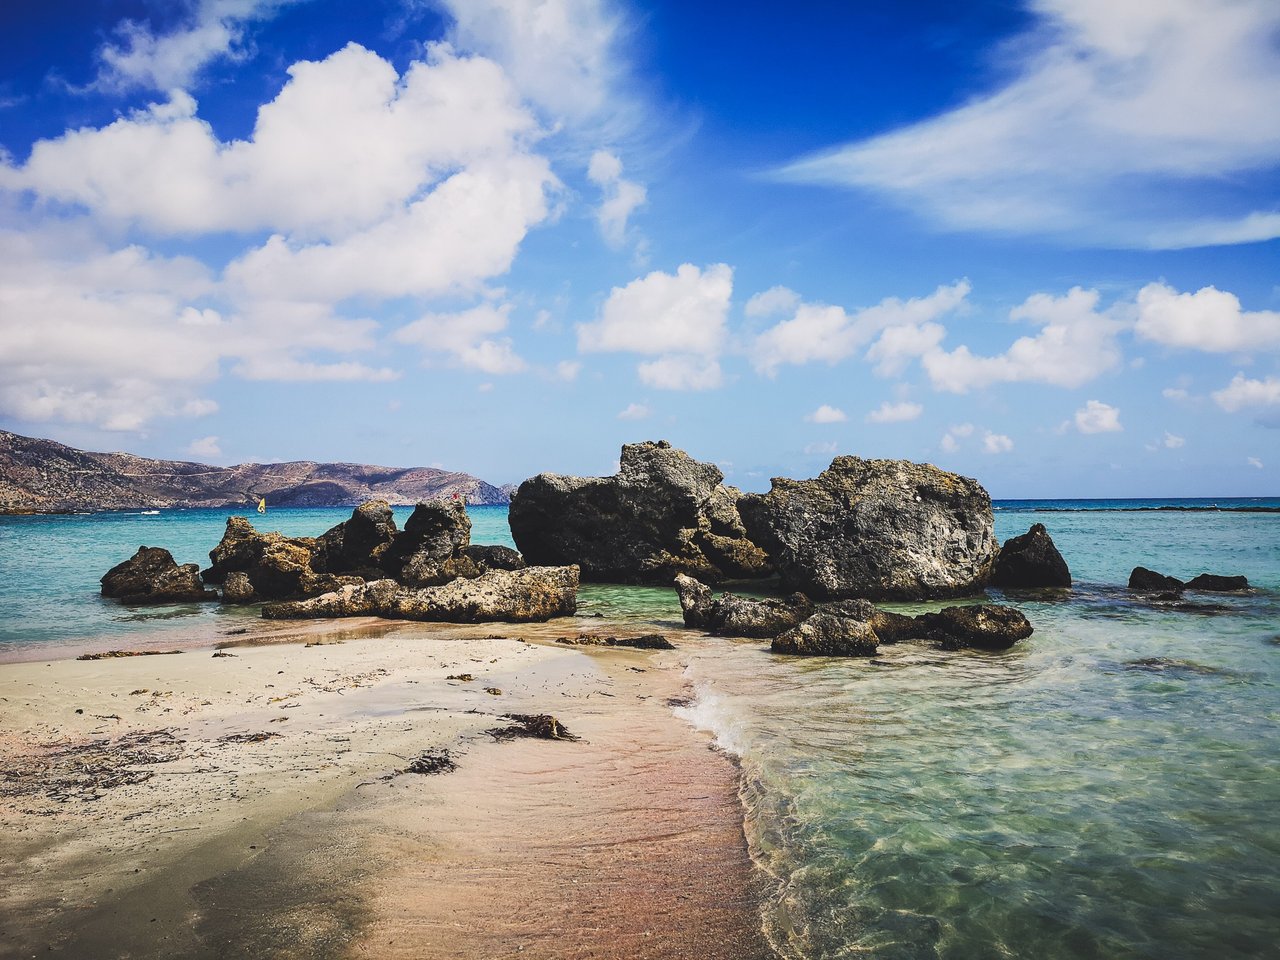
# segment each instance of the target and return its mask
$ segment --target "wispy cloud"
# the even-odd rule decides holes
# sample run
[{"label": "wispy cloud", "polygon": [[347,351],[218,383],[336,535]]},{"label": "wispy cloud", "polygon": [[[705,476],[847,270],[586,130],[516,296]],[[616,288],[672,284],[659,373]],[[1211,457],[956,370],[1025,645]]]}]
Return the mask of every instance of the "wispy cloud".
[{"label": "wispy cloud", "polygon": [[[1271,0],[1166,0],[1160,3],[1111,3],[1074,0],[1029,0],[1039,23],[1014,46],[1013,81],[949,112],[890,133],[800,159],[780,172],[793,179],[867,189],[889,196],[946,229],[1057,236],[1078,242],[1139,247],[1180,247],[1265,240],[1280,235],[1280,216],[1269,199],[1265,209],[1255,208],[1258,183],[1280,163],[1280,50],[1273,41],[1280,24],[1280,7]],[[1246,187],[1233,194],[1222,189],[1226,177]]]}]

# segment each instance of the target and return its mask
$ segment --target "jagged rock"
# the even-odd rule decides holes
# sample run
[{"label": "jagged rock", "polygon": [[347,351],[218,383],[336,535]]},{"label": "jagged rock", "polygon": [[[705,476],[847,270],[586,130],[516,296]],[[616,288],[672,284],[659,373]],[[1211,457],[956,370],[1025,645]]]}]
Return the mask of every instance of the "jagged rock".
[{"label": "jagged rock", "polygon": [[388,574],[403,583],[415,586],[441,585],[459,577],[475,577],[481,573],[481,568],[466,552],[470,544],[471,523],[463,501],[441,498],[417,504],[404,529],[384,555],[382,565]]},{"label": "jagged rock", "polygon": [[1000,549],[991,578],[992,585],[1004,588],[1070,587],[1072,582],[1070,570],[1043,524],[1035,522],[1026,534],[1011,538]]},{"label": "jagged rock", "polygon": [[915,617],[883,610],[877,608],[867,620],[874,630],[881,643],[892,644],[919,638],[923,632]]},{"label": "jagged rock", "polygon": [[814,605],[799,593],[784,599],[767,598],[759,600],[739,597],[727,592],[713,599],[711,588],[693,578],[680,573],[675,581],[686,625],[725,635],[759,638],[771,638],[799,623],[812,613]]},{"label": "jagged rock", "polygon": [[1031,635],[1034,630],[1025,616],[1019,611],[1011,607],[985,604],[947,607],[939,612],[922,614],[916,619],[931,638],[940,642],[944,649],[959,649],[968,647],[991,650],[1009,649],[1014,643]]},{"label": "jagged rock", "polygon": [[[277,532],[259,532],[243,516],[230,516],[221,542],[209,553],[213,565],[201,574],[205,582],[223,584],[232,573],[242,573],[248,578],[253,600],[275,600],[310,597],[332,591],[345,584],[362,582],[362,578],[317,572],[314,566],[319,541],[315,538],[288,538]],[[243,595],[243,586],[238,583],[232,595]]]},{"label": "jagged rock", "polygon": [[743,496],[737,505],[750,539],[768,553],[785,587],[820,600],[859,596],[874,599],[920,599],[952,597],[980,592],[989,580],[997,551],[989,494],[975,481],[928,465],[899,460],[869,460],[843,455],[816,479],[800,481],[776,478],[768,494]]},{"label": "jagged rock", "polygon": [[528,567],[515,571],[491,570],[475,578],[454,580],[448,584],[408,589],[389,579],[343,587],[333,592],[307,600],[267,604],[261,614],[268,619],[299,619],[356,616],[378,616],[395,619],[469,623],[495,621],[520,622],[542,621],[575,612],[580,571],[574,566],[557,567]]},{"label": "jagged rock", "polygon": [[1160,574],[1139,565],[1132,570],[1128,583],[1128,588],[1132,590],[1159,592],[1179,592],[1185,588],[1186,584],[1177,578]]},{"label": "jagged rock", "polygon": [[398,532],[390,505],[385,500],[373,500],[355,508],[350,519],[332,528],[318,538],[311,566],[317,572],[339,573],[376,570],[381,567],[382,557],[391,546]]},{"label": "jagged rock", "polygon": [[499,545],[472,545],[465,548],[465,554],[482,570],[492,569],[511,570],[518,570],[527,566],[526,562],[519,552],[511,548]]},{"label": "jagged rock", "polygon": [[521,484],[512,500],[509,517],[513,538],[527,561],[536,564],[580,564],[586,580],[636,583],[667,583],[679,572],[712,582],[762,576],[768,572],[767,556],[748,539],[736,506],[742,493],[723,484],[723,473],[713,465],[699,462],[664,441],[624,445],[618,474],[612,477],[586,478],[543,473]]},{"label": "jagged rock", "polygon": [[877,651],[877,635],[869,622],[826,612],[817,612],[801,623],[773,638],[771,648],[774,652],[818,656],[843,656],[866,657],[874,656]]},{"label": "jagged rock", "polygon": [[1185,588],[1191,590],[1218,592],[1235,592],[1249,589],[1248,579],[1243,575],[1229,576],[1202,573],[1185,584]]},{"label": "jagged rock", "polygon": [[163,548],[140,546],[134,556],[110,569],[100,580],[102,595],[133,604],[155,604],[200,601],[217,599],[217,593],[205,589],[201,580],[199,567],[195,564],[178,565],[169,551]]},{"label": "jagged rock", "polygon": [[222,598],[223,603],[242,604],[252,602],[254,598],[253,586],[246,573],[235,571],[227,574],[224,580]]}]

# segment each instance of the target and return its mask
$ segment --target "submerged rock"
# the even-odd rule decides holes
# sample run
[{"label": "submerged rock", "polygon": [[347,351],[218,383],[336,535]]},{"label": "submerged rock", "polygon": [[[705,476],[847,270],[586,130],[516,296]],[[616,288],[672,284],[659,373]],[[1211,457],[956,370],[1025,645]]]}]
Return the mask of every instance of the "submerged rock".
[{"label": "submerged rock", "polygon": [[1026,534],[1011,538],[1000,549],[991,578],[992,585],[1004,588],[1070,587],[1072,582],[1070,570],[1043,524],[1035,522]]},{"label": "submerged rock", "polygon": [[876,655],[878,638],[872,626],[867,621],[824,612],[819,612],[774,638],[770,647],[774,652],[804,655],[870,657]]},{"label": "submerged rock", "polygon": [[667,583],[679,572],[712,582],[762,576],[769,571],[765,553],[749,540],[737,508],[741,492],[723,485],[723,474],[715,465],[699,462],[664,441],[624,445],[618,474],[610,477],[586,478],[543,473],[522,483],[512,499],[509,518],[513,539],[528,562],[536,564],[580,564],[585,580],[637,583]]},{"label": "submerged rock", "polygon": [[1214,592],[1237,592],[1249,589],[1249,583],[1246,577],[1241,575],[1229,576],[1202,573],[1186,583],[1185,588],[1191,590]]},{"label": "submerged rock", "polygon": [[1186,586],[1184,582],[1175,577],[1164,575],[1140,566],[1133,568],[1128,581],[1128,589],[1151,592],[1180,592]]},{"label": "submerged rock", "polygon": [[713,597],[711,589],[694,578],[681,574],[676,577],[675,582],[686,625],[719,634],[764,639],[771,638],[797,625],[813,612],[813,604],[799,593],[784,599],[752,599],[739,597],[727,592],[717,598]]},{"label": "submerged rock", "polygon": [[899,460],[869,460],[843,455],[816,479],[799,481],[775,478],[768,494],[743,496],[738,506],[750,539],[768,553],[786,588],[820,600],[850,597],[877,599],[922,599],[952,597],[980,592],[989,580],[998,550],[989,495],[976,481],[928,465]]},{"label": "submerged rock", "polygon": [[393,619],[469,623],[495,621],[518,622],[542,621],[575,612],[580,571],[574,566],[558,567],[528,567],[515,571],[491,570],[475,578],[455,580],[447,584],[417,588],[405,587],[390,578],[344,588],[307,600],[267,604],[261,614],[268,619],[302,619],[359,616],[378,616]]},{"label": "submerged rock", "polygon": [[974,648],[992,650],[1007,650],[1015,643],[1030,636],[1034,630],[1024,614],[1011,607],[986,604],[948,607],[939,612],[923,614],[916,618],[925,632],[947,649]]},{"label": "submerged rock", "polygon": [[129,604],[156,604],[216,600],[218,594],[204,588],[197,564],[178,565],[169,551],[163,548],[140,546],[134,556],[110,569],[100,580],[102,596],[116,599]]}]

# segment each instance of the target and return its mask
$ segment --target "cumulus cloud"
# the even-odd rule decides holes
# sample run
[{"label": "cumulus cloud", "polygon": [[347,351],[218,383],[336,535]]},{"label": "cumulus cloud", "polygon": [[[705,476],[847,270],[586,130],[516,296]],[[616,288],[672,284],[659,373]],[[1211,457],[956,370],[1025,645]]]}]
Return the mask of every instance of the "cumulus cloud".
[{"label": "cumulus cloud", "polygon": [[1093,434],[1107,432],[1119,432],[1124,429],[1119,419],[1120,410],[1098,400],[1088,400],[1084,407],[1076,411],[1074,418],[1074,426],[1081,434]]},{"label": "cumulus cloud", "polygon": [[1169,449],[1176,449],[1185,446],[1185,438],[1180,436],[1175,435],[1170,432],[1166,431],[1163,438],[1162,442],[1165,447]]},{"label": "cumulus cloud", "polygon": [[1013,440],[1009,436],[988,431],[984,433],[983,442],[983,452],[990,454],[998,454],[1008,452],[1012,450],[1014,446]]},{"label": "cumulus cloud", "polygon": [[1280,349],[1280,311],[1244,311],[1237,295],[1208,286],[1193,293],[1180,293],[1165,283],[1150,283],[1139,292],[1137,300],[1138,313],[1135,328],[1139,336],[1165,345],[1211,352],[1243,352],[1258,349]]},{"label": "cumulus cloud", "polygon": [[617,419],[628,421],[637,421],[645,419],[651,415],[651,411],[649,407],[643,404],[633,402],[617,414]]},{"label": "cumulus cloud", "polygon": [[907,401],[892,403],[885,401],[877,409],[870,412],[866,415],[866,421],[872,423],[889,423],[906,422],[916,419],[922,414],[924,409],[922,405]]},{"label": "cumulus cloud", "polygon": [[464,311],[453,313],[429,313],[395,332],[394,339],[399,342],[418,346],[428,355],[440,353],[447,355],[456,365],[493,375],[518,373],[528,366],[515,351],[511,338],[496,336],[507,329],[510,306],[485,303]]},{"label": "cumulus cloud", "polygon": [[222,456],[219,436],[212,435],[193,440],[187,447],[185,452],[190,456],[202,459],[214,459]]},{"label": "cumulus cloud", "polygon": [[1125,325],[1109,313],[1098,310],[1099,293],[1076,287],[1060,298],[1041,293],[1032,296],[1009,313],[1012,320],[1029,322],[1042,328],[1036,335],[1019,337],[1003,354],[991,356],[974,355],[966,345],[952,350],[926,349],[920,361],[936,389],[959,393],[1003,382],[1037,382],[1066,387],[1076,387],[1119,365],[1122,354],[1115,338]]},{"label": "cumulus cloud", "polygon": [[1280,378],[1270,376],[1260,380],[1246,378],[1243,373],[1237,373],[1226,387],[1213,393],[1212,397],[1219,407],[1228,412],[1235,412],[1247,407],[1280,405]]},{"label": "cumulus cloud", "polygon": [[800,306],[802,299],[798,293],[784,286],[778,285],[752,296],[747,302],[744,308],[745,315],[750,318],[768,317],[793,312]]},{"label": "cumulus cloud", "polygon": [[626,240],[628,221],[634,210],[645,203],[648,193],[642,184],[622,178],[622,164],[616,155],[605,151],[598,151],[592,155],[588,169],[588,178],[602,190],[602,200],[596,212],[597,223],[606,243],[615,248],[622,247]]},{"label": "cumulus cloud", "polygon": [[847,421],[847,416],[842,410],[829,405],[823,404],[811,413],[805,415],[804,419],[808,422],[819,424],[827,424]]},{"label": "cumulus cloud", "polygon": [[717,358],[727,339],[726,320],[732,293],[732,268],[722,263],[703,268],[683,263],[673,275],[658,270],[611,291],[596,322],[578,325],[578,346],[582,352],[626,352],[644,355],[657,355],[657,359],[640,364],[638,371],[643,382],[662,389],[685,390],[714,388],[722,383],[722,372]]},{"label": "cumulus cloud", "polygon": [[557,363],[555,367],[555,376],[562,381],[569,382],[576,380],[582,368],[582,364],[577,361],[564,360]]},{"label": "cumulus cloud", "polygon": [[950,453],[956,452],[960,447],[960,439],[970,437],[974,432],[974,426],[970,423],[951,425],[940,441],[940,446],[943,451]]},{"label": "cumulus cloud", "polygon": [[[917,329],[955,309],[963,302],[970,289],[969,282],[963,280],[938,288],[930,296],[903,301],[897,298],[887,298],[876,305],[849,313],[841,307],[795,301],[784,288],[777,288],[752,298],[747,308],[759,317],[765,309],[775,313],[795,303],[791,316],[762,332],[749,347],[752,363],[759,372],[772,377],[781,365],[821,361],[832,364],[849,357],[879,334],[900,327]],[[896,358],[887,347],[879,353],[874,347],[868,357],[884,367],[892,366]]]},{"label": "cumulus cloud", "polygon": [[1270,0],[1175,0],[1154,4],[1032,0],[1039,23],[1008,50],[1014,58],[1010,82],[955,109],[902,129],[801,159],[782,172],[792,178],[879,191],[946,228],[1054,236],[1134,247],[1179,247],[1264,240],[1280,235],[1280,213],[1251,208],[1249,192],[1220,190],[1227,177],[1248,182],[1280,163],[1280,114],[1274,107],[1280,82],[1280,53],[1273,41],[1280,24],[1280,7]]},{"label": "cumulus cloud", "polygon": [[213,61],[223,58],[238,60],[243,58],[246,27],[252,22],[271,18],[281,8],[299,0],[199,0],[182,23],[169,31],[157,35],[149,23],[130,20],[123,20],[115,30],[117,39],[105,44],[98,52],[101,65],[95,86],[106,89],[142,88],[163,91],[189,87],[202,70]]}]

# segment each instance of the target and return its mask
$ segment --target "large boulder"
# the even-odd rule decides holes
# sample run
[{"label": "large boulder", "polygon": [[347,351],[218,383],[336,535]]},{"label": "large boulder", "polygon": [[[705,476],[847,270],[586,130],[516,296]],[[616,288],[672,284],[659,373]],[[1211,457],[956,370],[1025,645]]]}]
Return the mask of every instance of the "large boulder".
[{"label": "large boulder", "polygon": [[211,566],[201,574],[206,583],[224,584],[232,573],[243,573],[248,580],[251,590],[247,593],[238,577],[232,591],[232,602],[265,601],[314,596],[331,591],[355,578],[317,571],[314,565],[320,542],[315,538],[289,538],[277,532],[260,532],[243,516],[230,516],[222,540],[210,552]]},{"label": "large boulder", "polygon": [[382,568],[392,577],[402,583],[415,586],[441,585],[459,577],[473,577],[480,574],[481,568],[469,554],[471,523],[462,499],[437,498],[416,505],[404,528],[382,557]]},{"label": "large boulder", "polygon": [[586,580],[637,583],[667,583],[680,572],[710,582],[764,576],[768,571],[768,559],[762,550],[748,538],[737,508],[741,492],[723,485],[723,473],[712,464],[698,462],[664,441],[624,445],[618,474],[610,477],[586,478],[543,473],[522,483],[511,500],[509,520],[515,544],[530,564],[579,564]]},{"label": "large boulder", "polygon": [[516,571],[490,570],[475,578],[455,580],[447,584],[409,589],[390,579],[343,587],[331,593],[306,600],[267,604],[261,614],[270,619],[301,619],[358,616],[378,616],[393,619],[466,623],[497,621],[512,622],[535,622],[575,613],[580,570],[573,566],[556,567],[527,567]]},{"label": "large boulder", "polygon": [[768,553],[786,590],[798,590],[818,600],[851,597],[907,600],[955,597],[979,593],[989,581],[998,550],[989,495],[976,481],[928,465],[899,460],[869,460],[843,455],[816,479],[799,481],[776,478],[768,494],[743,496],[737,505],[749,538]]},{"label": "large boulder", "polygon": [[1025,615],[1011,607],[985,604],[952,606],[935,613],[926,613],[916,618],[922,628],[922,634],[938,641],[944,649],[976,648],[990,650],[1003,650],[1032,635],[1033,629]]},{"label": "large boulder", "polygon": [[1071,587],[1072,580],[1069,568],[1043,524],[1035,522],[1025,534],[1009,539],[1000,549],[991,578],[991,585],[1008,589],[1059,587]]},{"label": "large boulder", "polygon": [[675,582],[686,626],[724,635],[766,639],[771,638],[797,625],[813,612],[813,604],[802,595],[796,594],[784,599],[753,599],[736,596],[726,592],[717,598],[713,597],[711,589],[694,578],[681,574],[676,577]]},{"label": "large boulder", "polygon": [[1128,582],[1128,589],[1149,592],[1179,592],[1183,590],[1186,584],[1178,578],[1161,574],[1157,572],[1141,566],[1136,566],[1131,572]]},{"label": "large boulder", "polygon": [[129,604],[156,604],[201,601],[218,599],[216,592],[205,590],[197,564],[178,565],[169,551],[163,548],[140,546],[134,556],[110,569],[100,580],[102,596],[116,599]]},{"label": "large boulder", "polygon": [[878,638],[872,626],[865,620],[842,616],[827,612],[818,612],[774,638],[770,647],[774,652],[813,656],[870,657],[876,655]]},{"label": "large boulder", "polygon": [[318,537],[312,565],[317,572],[345,573],[370,572],[381,569],[383,556],[391,546],[398,532],[390,505],[385,500],[374,500],[361,505],[354,510],[350,518]]},{"label": "large boulder", "polygon": [[1242,575],[1231,576],[1202,573],[1186,583],[1186,589],[1193,590],[1215,592],[1235,592],[1249,589],[1249,583],[1246,577]]}]

